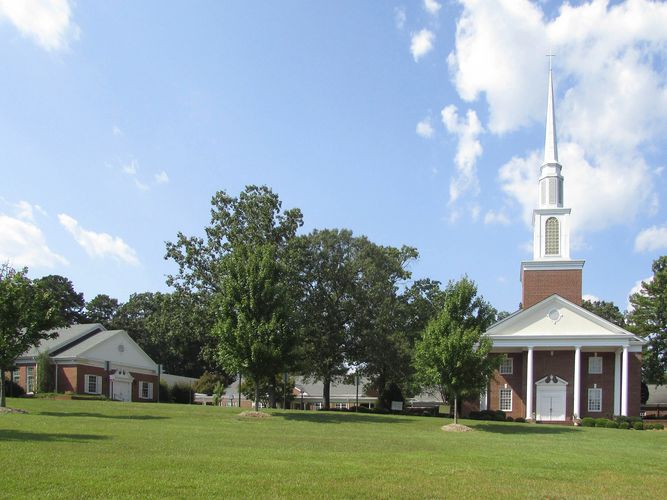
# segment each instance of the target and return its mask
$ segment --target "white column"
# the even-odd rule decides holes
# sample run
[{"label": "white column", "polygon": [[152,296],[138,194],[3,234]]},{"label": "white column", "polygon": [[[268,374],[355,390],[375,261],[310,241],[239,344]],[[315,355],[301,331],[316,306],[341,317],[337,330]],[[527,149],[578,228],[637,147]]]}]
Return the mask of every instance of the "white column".
[{"label": "white column", "polygon": [[622,375],[621,398],[621,415],[627,416],[628,412],[628,347],[624,345],[622,356]]},{"label": "white column", "polygon": [[480,399],[480,410],[484,411],[488,409],[488,389],[485,389],[483,393],[481,394]]},{"label": "white column", "polygon": [[527,364],[526,387],[526,414],[525,418],[528,420],[532,419],[533,407],[533,389],[534,385],[533,366],[533,347],[529,345],[528,350]]},{"label": "white column", "polygon": [[573,387],[574,399],[573,412],[577,418],[581,418],[581,412],[580,408],[581,394],[580,390],[581,390],[580,374],[581,370],[581,350],[580,346],[576,346],[575,352],[574,369],[574,389]]},{"label": "white column", "polygon": [[615,351],[614,376],[614,415],[621,415],[621,351]]}]

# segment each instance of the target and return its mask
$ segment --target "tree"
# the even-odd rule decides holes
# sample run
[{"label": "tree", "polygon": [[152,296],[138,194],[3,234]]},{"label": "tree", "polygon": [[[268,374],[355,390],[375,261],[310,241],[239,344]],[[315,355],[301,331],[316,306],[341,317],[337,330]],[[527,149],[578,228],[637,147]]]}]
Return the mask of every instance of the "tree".
[{"label": "tree", "polygon": [[354,238],[350,230],[315,230],[310,234],[299,238],[295,245],[298,263],[294,266],[299,269],[301,297],[299,304],[299,321],[303,333],[302,352],[305,373],[323,382],[324,409],[328,409],[330,405],[330,386],[334,379],[347,373],[346,362],[349,358],[351,330],[357,310],[354,298],[354,294],[358,272],[355,260],[355,256],[359,249],[358,239]]},{"label": "tree", "polygon": [[595,301],[583,300],[582,305],[585,309],[613,323],[622,328],[626,328],[625,316],[613,302],[601,301],[599,300]]},{"label": "tree", "polygon": [[[58,301],[52,294],[51,290],[38,282],[34,282],[27,278],[27,269],[17,271],[3,264],[0,268],[0,377],[4,378],[4,371],[13,365],[16,358],[32,346],[38,344],[41,340],[54,337],[57,333],[49,330],[66,325],[66,319],[62,316]],[[0,383],[0,407],[5,407],[4,383]]]},{"label": "tree", "polygon": [[99,294],[86,303],[85,314],[87,321],[94,323],[100,323],[106,328],[111,328],[120,305],[118,300],[105,294]]},{"label": "tree", "polygon": [[647,382],[659,385],[665,383],[665,374],[667,370],[667,256],[662,256],[653,262],[652,268],[653,274],[652,278],[642,282],[640,291],[630,296],[630,302],[632,309],[628,315],[628,323],[631,330],[647,340],[648,344],[644,353],[642,367],[643,377]]},{"label": "tree", "polygon": [[405,303],[399,295],[399,286],[412,276],[406,268],[409,263],[418,257],[417,249],[405,246],[399,248],[377,245],[363,238],[360,242],[360,250],[357,255],[358,284],[355,288],[355,307],[356,315],[354,327],[351,331],[353,338],[352,357],[371,380],[373,386],[378,390],[381,404],[389,400],[387,393],[396,391],[392,386],[405,387],[412,374],[412,356],[414,341],[405,327]]},{"label": "tree", "polygon": [[218,355],[221,365],[235,373],[239,372],[252,379],[255,387],[255,408],[259,410],[260,388],[266,381],[274,379],[277,374],[286,372],[297,338],[290,322],[292,307],[286,267],[278,257],[276,245],[266,243],[258,246],[239,246],[223,258],[220,269],[219,290],[214,296],[213,303],[216,319],[213,332],[218,339]]},{"label": "tree", "polygon": [[477,296],[477,287],[472,281],[465,277],[456,283],[450,282],[447,287],[444,307],[440,314],[428,324],[416,346],[415,364],[419,378],[425,387],[437,387],[444,400],[454,401],[454,418],[456,424],[458,417],[458,398],[477,397],[486,387],[494,371],[498,367],[499,359],[490,355],[492,345],[490,340],[482,334],[495,319],[497,313],[483,298]]},{"label": "tree", "polygon": [[83,310],[85,304],[84,295],[75,291],[71,281],[65,277],[58,275],[49,275],[35,280],[35,283],[48,290],[52,298],[57,301],[60,313],[67,325],[77,324],[82,322],[86,319]]}]

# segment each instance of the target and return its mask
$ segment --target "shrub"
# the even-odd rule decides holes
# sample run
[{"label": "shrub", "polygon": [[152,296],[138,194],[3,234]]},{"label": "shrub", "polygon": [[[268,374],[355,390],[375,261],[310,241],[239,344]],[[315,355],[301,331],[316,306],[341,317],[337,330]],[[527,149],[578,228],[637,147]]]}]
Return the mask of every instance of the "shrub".
[{"label": "shrub", "polygon": [[645,423],[647,424],[644,424],[644,430],[653,430],[655,429],[654,424],[649,423]]},{"label": "shrub", "polygon": [[192,391],[190,386],[186,384],[176,384],[170,388],[171,400],[173,403],[188,404],[191,402],[191,395]]},{"label": "shrub", "polygon": [[609,420],[605,418],[599,418],[595,419],[595,427],[607,427],[607,422],[608,424]]},{"label": "shrub", "polygon": [[641,422],[635,422],[632,424],[632,428],[635,430],[643,430],[644,428],[644,424]]},{"label": "shrub", "polygon": [[36,373],[36,393],[49,393],[54,391],[55,386],[51,358],[47,352],[42,352],[37,355]]},{"label": "shrub", "polygon": [[614,420],[607,420],[606,427],[609,428],[618,428],[619,426],[619,424],[618,423],[613,421]]},{"label": "shrub", "polygon": [[596,421],[594,418],[588,417],[586,417],[581,420],[581,422],[582,426],[587,427],[595,427]]},{"label": "shrub", "polygon": [[171,401],[171,397],[169,387],[165,380],[161,380],[159,386],[159,401],[162,403],[170,403]]},{"label": "shrub", "polygon": [[514,420],[514,418],[510,416],[508,416],[507,418],[506,416],[506,421],[511,422],[515,421]]},{"label": "shrub", "polygon": [[203,375],[194,383],[193,388],[195,392],[212,396],[216,390],[216,385],[221,384],[226,387],[229,384],[226,376],[219,374],[205,371]]},{"label": "shrub", "polygon": [[7,380],[6,378],[4,388],[6,396],[15,397],[25,396],[25,390],[19,385],[12,380]]},{"label": "shrub", "polygon": [[660,423],[655,423],[654,425],[653,423],[654,429],[659,430],[664,430],[664,424]]},{"label": "shrub", "polygon": [[642,421],[641,417],[623,416],[617,416],[613,419],[620,424],[622,422],[626,422],[632,425],[636,422],[642,422]]},{"label": "shrub", "polygon": [[627,422],[620,422],[619,425],[619,429],[628,429],[630,428],[630,424]]},{"label": "shrub", "polygon": [[525,423],[526,421],[527,420],[523,417],[518,417],[514,419],[514,422],[519,423]]}]

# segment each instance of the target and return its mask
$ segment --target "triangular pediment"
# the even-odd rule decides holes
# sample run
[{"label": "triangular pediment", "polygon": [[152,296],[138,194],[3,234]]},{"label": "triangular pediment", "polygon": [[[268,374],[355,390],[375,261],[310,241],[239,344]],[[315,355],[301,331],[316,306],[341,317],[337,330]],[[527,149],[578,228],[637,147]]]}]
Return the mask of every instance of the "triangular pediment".
[{"label": "triangular pediment", "polygon": [[642,343],[644,342],[631,333],[577,305],[557,295],[553,295],[527,309],[520,310],[490,327],[485,334],[493,339],[520,337],[552,338],[577,336],[586,337],[616,337]]}]

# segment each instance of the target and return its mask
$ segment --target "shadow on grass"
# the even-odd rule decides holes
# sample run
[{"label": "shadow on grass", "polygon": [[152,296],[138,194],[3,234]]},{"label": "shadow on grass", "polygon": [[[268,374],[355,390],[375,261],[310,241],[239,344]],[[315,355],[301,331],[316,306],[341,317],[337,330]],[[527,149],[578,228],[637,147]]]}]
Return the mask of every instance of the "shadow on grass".
[{"label": "shadow on grass", "polygon": [[398,424],[409,423],[410,419],[401,419],[385,415],[363,414],[351,412],[350,413],[302,410],[304,411],[286,412],[276,412],[272,414],[277,417],[281,417],[287,420],[310,422],[328,424],[357,423],[367,423],[371,424],[380,423],[387,423]]},{"label": "shadow on grass", "polygon": [[109,437],[105,436],[90,434],[78,434],[56,433],[47,433],[27,432],[19,430],[8,430],[0,429],[0,441],[19,441],[24,442],[28,441],[43,442],[76,442],[80,443],[92,441],[97,441],[109,439]]},{"label": "shadow on grass", "polygon": [[570,426],[542,425],[536,424],[522,424],[504,425],[481,424],[472,426],[474,429],[489,432],[503,434],[510,434],[514,435],[519,434],[533,434],[537,435],[542,434],[563,434],[567,433],[578,432],[579,430],[574,427]]},{"label": "shadow on grass", "polygon": [[39,412],[39,415],[57,417],[77,417],[98,418],[107,419],[130,420],[162,420],[170,417],[148,415],[134,415],[130,414],[122,415],[112,415],[99,413],[83,412]]}]

